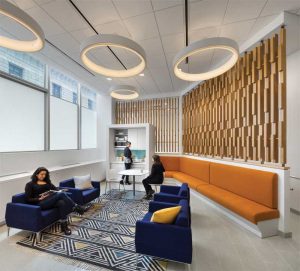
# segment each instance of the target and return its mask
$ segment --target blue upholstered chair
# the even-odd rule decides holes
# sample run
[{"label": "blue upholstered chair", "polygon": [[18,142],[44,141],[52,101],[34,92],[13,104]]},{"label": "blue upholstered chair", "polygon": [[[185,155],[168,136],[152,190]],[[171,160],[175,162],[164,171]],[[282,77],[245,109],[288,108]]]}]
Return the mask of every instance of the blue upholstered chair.
[{"label": "blue upholstered chair", "polygon": [[167,186],[165,185],[161,186],[161,188],[160,193],[158,193],[154,194],[154,201],[165,202],[173,203],[177,203],[182,199],[186,199],[189,203],[190,197],[190,190],[188,186],[188,184],[184,183],[180,186]]},{"label": "blue upholstered chair", "polygon": [[64,188],[68,189],[68,192],[71,193],[71,197],[75,203],[79,204],[80,205],[84,205],[92,201],[100,196],[100,182],[98,181],[92,181],[92,184],[94,188],[88,189],[79,189],[75,188],[75,185],[73,177],[72,179],[65,180],[60,182],[59,184],[59,188]]},{"label": "blue upholstered chair", "polygon": [[136,252],[140,254],[144,254],[161,258],[190,264],[192,261],[192,234],[190,224],[189,204],[187,200],[180,200],[178,204],[182,206],[181,210],[173,224],[161,224],[150,221],[154,212],[158,210],[179,205],[175,204],[163,202],[158,202],[152,201],[149,205],[149,210],[142,220],[137,221],[136,226],[136,233],[135,240]]},{"label": "blue upholstered chair", "polygon": [[[9,228],[15,228],[30,231],[35,233],[39,233],[43,230],[60,219],[60,214],[59,216],[58,208],[54,208],[47,210],[41,210],[40,206],[30,204],[26,203],[25,193],[21,193],[13,196],[12,198],[12,202],[7,204],[5,218],[8,229],[8,236],[9,234]],[[66,213],[71,213],[72,209],[66,211]]]}]

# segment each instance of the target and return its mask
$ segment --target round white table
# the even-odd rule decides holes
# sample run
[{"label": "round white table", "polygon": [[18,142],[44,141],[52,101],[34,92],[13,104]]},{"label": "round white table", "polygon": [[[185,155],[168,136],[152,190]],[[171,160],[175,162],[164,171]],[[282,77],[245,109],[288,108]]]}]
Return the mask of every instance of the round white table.
[{"label": "round white table", "polygon": [[149,174],[149,171],[148,170],[136,169],[131,169],[127,170],[123,170],[117,173],[120,175],[131,176],[133,176],[133,196],[134,198],[136,193],[135,188],[135,177],[137,176],[141,176]]}]

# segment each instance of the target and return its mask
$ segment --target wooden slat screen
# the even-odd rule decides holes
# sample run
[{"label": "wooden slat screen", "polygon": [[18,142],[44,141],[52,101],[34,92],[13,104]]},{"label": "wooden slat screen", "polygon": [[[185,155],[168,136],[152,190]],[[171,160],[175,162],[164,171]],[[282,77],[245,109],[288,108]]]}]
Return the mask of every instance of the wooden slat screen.
[{"label": "wooden slat screen", "polygon": [[178,153],[179,151],[179,97],[169,97],[167,98],[150,99],[131,101],[118,101],[116,104],[116,124],[125,124],[148,123],[152,124],[155,128],[156,146],[156,153]]},{"label": "wooden slat screen", "polygon": [[276,164],[283,166],[286,164],[286,30],[282,28],[279,34],[275,34],[272,38],[262,41],[260,45],[243,55],[232,69],[218,77],[205,81],[183,97],[183,152],[191,154],[220,158],[226,157],[237,160]]}]

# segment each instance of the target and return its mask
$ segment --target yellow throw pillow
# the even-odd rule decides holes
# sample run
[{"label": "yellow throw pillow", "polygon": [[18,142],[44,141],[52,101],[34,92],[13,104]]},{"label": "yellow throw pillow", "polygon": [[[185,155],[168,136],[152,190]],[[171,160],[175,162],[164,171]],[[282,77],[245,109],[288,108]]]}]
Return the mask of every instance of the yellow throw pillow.
[{"label": "yellow throw pillow", "polygon": [[181,210],[181,206],[177,206],[175,207],[165,208],[157,211],[153,213],[151,220],[151,222],[161,223],[165,224],[169,224],[173,223],[180,211]]}]

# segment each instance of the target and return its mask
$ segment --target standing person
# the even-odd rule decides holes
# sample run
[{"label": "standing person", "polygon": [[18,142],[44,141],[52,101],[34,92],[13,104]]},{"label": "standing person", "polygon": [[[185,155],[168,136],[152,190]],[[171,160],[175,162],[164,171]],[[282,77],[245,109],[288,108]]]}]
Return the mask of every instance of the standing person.
[{"label": "standing person", "polygon": [[82,206],[75,204],[72,199],[67,196],[64,192],[60,192],[48,193],[46,192],[52,192],[49,190],[59,190],[52,183],[50,179],[50,175],[48,169],[43,167],[39,167],[33,174],[31,177],[31,181],[27,183],[25,189],[25,193],[26,201],[31,204],[39,205],[43,211],[52,208],[58,208],[59,213],[60,217],[61,230],[67,235],[71,235],[71,230],[68,226],[67,219],[68,214],[74,211],[78,212],[79,214],[83,214],[85,210]]},{"label": "standing person", "polygon": [[150,175],[142,181],[143,184],[146,192],[146,196],[144,198],[148,200],[151,199],[152,196],[155,192],[152,188],[150,184],[162,184],[164,179],[164,175],[162,174],[166,171],[165,170],[161,161],[160,160],[160,156],[158,155],[153,155],[153,157],[152,158],[154,163],[153,163]]},{"label": "standing person", "polygon": [[[132,159],[132,153],[130,149],[131,145],[131,142],[127,141],[126,144],[126,146],[124,150],[124,159],[125,169],[127,170],[131,168],[133,160]],[[129,176],[127,175],[128,176],[123,175],[122,177],[122,181],[121,179],[120,184],[124,184],[124,177],[125,179],[125,184],[130,185],[132,184],[129,181]]]}]

